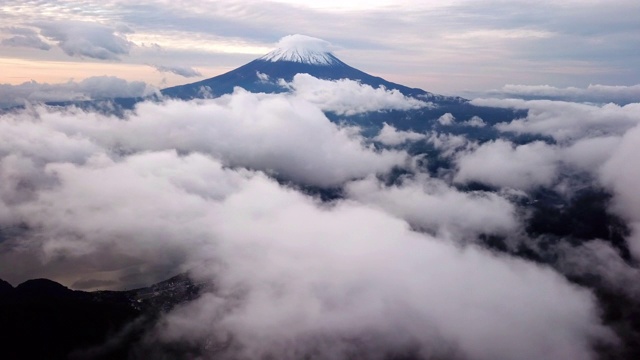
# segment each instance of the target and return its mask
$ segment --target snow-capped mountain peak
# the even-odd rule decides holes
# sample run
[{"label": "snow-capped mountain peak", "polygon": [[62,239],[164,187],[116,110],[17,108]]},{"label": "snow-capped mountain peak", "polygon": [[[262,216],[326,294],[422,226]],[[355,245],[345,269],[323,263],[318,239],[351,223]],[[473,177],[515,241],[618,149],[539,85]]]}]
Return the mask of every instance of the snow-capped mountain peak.
[{"label": "snow-capped mountain peak", "polygon": [[299,34],[284,36],[277,44],[277,48],[258,59],[271,62],[286,61],[316,65],[322,65],[327,66],[340,64],[341,63],[330,51],[331,44],[324,40]]}]

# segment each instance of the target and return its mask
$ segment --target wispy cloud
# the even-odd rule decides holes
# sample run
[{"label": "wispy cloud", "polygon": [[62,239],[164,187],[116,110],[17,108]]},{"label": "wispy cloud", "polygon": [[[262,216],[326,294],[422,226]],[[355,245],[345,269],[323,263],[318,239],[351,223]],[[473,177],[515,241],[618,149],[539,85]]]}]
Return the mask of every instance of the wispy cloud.
[{"label": "wispy cloud", "polygon": [[177,66],[155,65],[151,65],[160,72],[167,72],[175,74],[184,77],[188,78],[193,77],[200,77],[203,75],[199,71],[187,66]]}]

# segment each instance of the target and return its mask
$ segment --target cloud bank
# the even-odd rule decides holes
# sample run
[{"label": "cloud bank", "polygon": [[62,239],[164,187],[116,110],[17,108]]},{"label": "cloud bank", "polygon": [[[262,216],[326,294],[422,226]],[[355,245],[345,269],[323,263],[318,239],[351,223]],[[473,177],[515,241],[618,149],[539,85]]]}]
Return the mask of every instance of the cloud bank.
[{"label": "cloud bank", "polygon": [[585,88],[570,87],[562,88],[546,85],[518,85],[508,84],[498,90],[489,91],[488,95],[494,97],[512,97],[528,99],[545,99],[578,102],[607,103],[612,102],[620,105],[624,105],[640,101],[640,85],[624,86],[620,85],[614,86],[609,85],[591,84]]},{"label": "cloud bank", "polygon": [[132,81],[130,82],[120,78],[111,76],[99,76],[97,77],[91,77],[78,82],[72,81],[57,84],[39,83],[35,81],[26,82],[18,85],[0,84],[0,107],[7,107],[21,105],[28,103],[59,102],[66,101],[77,101],[107,99],[118,97],[143,97],[155,93],[157,89],[141,81]]},{"label": "cloud bank", "polygon": [[[570,199],[580,186],[602,186],[614,195],[607,209],[623,218],[633,231],[626,239],[634,257],[638,257],[638,200],[634,186],[640,180],[634,161],[639,139],[634,104],[600,106],[547,101],[477,100],[530,109],[526,118],[496,125],[503,128],[520,126],[531,134],[552,135],[551,129],[561,129],[554,141],[468,140],[463,134],[402,132],[387,123],[373,140],[364,138],[357,127],[332,123],[323,112],[365,104],[357,94],[373,90],[357,84],[355,95],[338,102],[332,97],[308,97],[308,93],[254,94],[241,90],[212,100],[143,102],[120,118],[68,108],[30,107],[0,115],[0,263],[0,277],[15,281],[45,276],[79,286],[105,285],[117,288],[141,286],[187,270],[194,280],[214,285],[199,298],[168,312],[144,338],[155,358],[165,348],[185,341],[197,347],[202,358],[297,358],[313,355],[324,358],[380,358],[405,354],[423,358],[528,359],[534,357],[596,359],[595,344],[616,344],[612,329],[603,326],[594,292],[568,281],[562,274],[585,274],[585,264],[576,261],[575,254],[586,253],[602,265],[590,270],[615,288],[614,271],[632,280],[638,273],[600,239],[586,239],[578,245],[556,236],[548,247],[556,258],[545,265],[508,255],[526,244],[534,254],[543,253],[543,240],[527,233],[527,222],[539,187]],[[366,111],[384,111],[407,102],[383,90],[378,101]],[[410,142],[438,152],[411,154],[399,146]],[[351,90],[353,83],[309,81],[322,89],[337,85]],[[504,239],[504,250],[486,249],[485,239]],[[499,191],[476,190],[478,182]],[[435,171],[424,168],[442,162]],[[596,133],[597,124],[609,124]]]}]

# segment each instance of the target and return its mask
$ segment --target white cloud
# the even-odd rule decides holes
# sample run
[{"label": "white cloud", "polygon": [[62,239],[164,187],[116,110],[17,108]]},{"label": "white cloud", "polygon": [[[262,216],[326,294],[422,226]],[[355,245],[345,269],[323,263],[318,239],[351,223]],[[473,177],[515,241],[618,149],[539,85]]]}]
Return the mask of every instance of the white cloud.
[{"label": "white cloud", "polygon": [[640,258],[640,193],[637,186],[640,182],[640,168],[638,161],[638,154],[640,151],[640,126],[636,126],[622,137],[622,140],[611,157],[604,165],[601,171],[601,176],[603,183],[613,190],[614,198],[613,210],[627,220],[631,228],[632,232],[631,236],[627,239],[632,253],[636,259]]},{"label": "white cloud", "polygon": [[[282,95],[253,94],[238,88],[235,93],[217,99],[187,102],[171,101],[161,104],[148,102],[139,104],[135,112],[126,120],[76,112],[58,112],[39,109],[39,115],[45,125],[69,135],[80,133],[95,139],[106,147],[123,151],[136,151],[176,149],[187,152],[196,151],[210,154],[220,158],[228,165],[248,167],[270,172],[286,179],[309,185],[324,186],[336,186],[349,179],[364,177],[372,173],[385,173],[395,166],[404,166],[407,156],[406,152],[385,150],[377,151],[371,146],[364,144],[364,139],[350,128],[338,126],[330,121],[317,106],[297,97]],[[77,121],[84,117],[88,121]]]},{"label": "white cloud", "polygon": [[407,110],[433,106],[433,104],[421,101],[411,97],[407,97],[397,90],[388,90],[383,87],[376,88],[361,84],[354,80],[344,79],[332,81],[319,79],[307,74],[296,74],[290,83],[282,83],[282,85],[289,87],[295,95],[319,106],[325,111],[333,112],[339,115],[353,115],[367,112],[389,110]]},{"label": "white cloud", "polygon": [[580,139],[569,146],[560,149],[560,156],[565,163],[579,170],[596,175],[601,166],[610,158],[622,139],[617,136],[605,136],[601,137]]},{"label": "white cloud", "polygon": [[450,237],[454,239],[474,240],[475,236],[482,234],[499,234],[504,235],[516,233],[519,226],[516,216],[515,207],[507,200],[494,193],[488,192],[460,192],[440,180],[429,178],[423,174],[412,179],[406,179],[397,185],[385,186],[372,178],[350,183],[346,187],[348,196],[361,202],[373,204],[391,213],[404,219],[416,228],[431,232],[442,237]]},{"label": "white cloud", "polygon": [[260,72],[256,72],[256,75],[260,81],[261,82],[268,82],[270,79],[268,75]]},{"label": "white cloud", "polygon": [[399,131],[391,125],[384,123],[383,126],[378,135],[373,138],[373,140],[380,142],[385,145],[391,146],[395,146],[403,144],[407,142],[413,142],[421,140],[426,139],[426,135],[418,133],[411,131]]},{"label": "white cloud", "polygon": [[436,120],[442,125],[445,126],[452,125],[455,121],[455,117],[450,113],[445,113]]},{"label": "white cloud", "polygon": [[458,171],[454,178],[454,182],[466,183],[474,181],[497,187],[508,187],[517,189],[528,190],[540,186],[548,186],[552,185],[557,176],[559,156],[555,148],[539,141],[517,146],[507,141],[499,139],[482,144],[476,149],[472,151],[459,153],[456,160]]},{"label": "white cloud", "polygon": [[569,141],[581,138],[608,135],[618,135],[622,134],[640,122],[640,103],[628,104],[624,106],[608,104],[602,106],[558,101],[542,100],[527,101],[518,99],[475,99],[470,102],[478,106],[490,106],[528,110],[528,114],[526,118],[514,120],[508,123],[503,123],[495,125],[498,130],[519,133],[548,135],[559,141]]}]

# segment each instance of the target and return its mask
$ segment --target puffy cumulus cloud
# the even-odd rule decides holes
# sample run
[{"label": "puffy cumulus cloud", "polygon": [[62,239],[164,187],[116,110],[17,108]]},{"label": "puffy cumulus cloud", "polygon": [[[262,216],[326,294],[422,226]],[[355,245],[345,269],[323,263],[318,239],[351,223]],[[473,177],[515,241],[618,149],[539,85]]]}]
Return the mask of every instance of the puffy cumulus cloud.
[{"label": "puffy cumulus cloud", "polygon": [[130,32],[130,29],[121,27],[113,28],[95,22],[75,21],[59,21],[40,22],[33,24],[40,29],[41,35],[54,42],[69,56],[76,56],[107,60],[118,60],[120,56],[129,54],[130,48],[134,45],[126,37],[126,33]]},{"label": "puffy cumulus cloud", "polygon": [[453,181],[461,183],[478,182],[497,187],[505,187],[526,190],[541,186],[551,186],[557,178],[560,156],[556,148],[540,141],[530,143],[522,145],[516,145],[506,140],[498,139],[480,145],[476,150],[457,153],[456,160],[458,169]]},{"label": "puffy cumulus cloud", "polygon": [[43,125],[70,135],[80,134],[99,142],[102,146],[124,152],[176,149],[185,152],[202,152],[221,158],[227,165],[248,167],[266,171],[285,179],[308,185],[323,186],[337,186],[346,180],[364,177],[372,173],[384,173],[396,166],[404,166],[407,156],[404,151],[374,150],[372,146],[365,144],[364,139],[350,128],[338,126],[330,121],[318,107],[300,98],[281,95],[254,94],[238,89],[234,94],[211,100],[187,102],[173,101],[158,104],[149,102],[140,104],[127,120],[88,114],[78,111],[50,111],[38,109],[38,115]]},{"label": "puffy cumulus cloud", "polygon": [[436,120],[442,125],[445,126],[452,125],[455,121],[455,117],[450,113],[445,113]]},{"label": "puffy cumulus cloud", "polygon": [[460,151],[465,149],[470,150],[476,148],[478,144],[469,140],[463,135],[456,135],[448,133],[443,133],[433,132],[428,136],[427,142],[433,145],[435,149],[439,150],[441,156],[450,157]]},{"label": "puffy cumulus cloud", "polygon": [[474,127],[484,127],[487,125],[486,124],[483,119],[478,116],[474,116],[467,121],[463,123],[464,125]]},{"label": "puffy cumulus cloud", "polygon": [[474,192],[461,192],[449,186],[441,180],[430,178],[424,175],[420,175],[413,178],[404,179],[401,183],[391,186],[385,186],[373,178],[368,178],[360,181],[349,183],[346,187],[346,191],[349,197],[364,203],[373,204],[395,215],[407,220],[413,227],[433,233],[439,236],[456,239],[473,240],[478,234],[499,234],[504,235],[517,233],[519,226],[514,205],[507,200],[495,193],[478,191]]},{"label": "puffy cumulus cloud", "polygon": [[350,79],[332,80],[324,80],[316,78],[308,74],[296,74],[290,83],[281,82],[282,85],[288,87],[295,95],[320,106],[325,111],[333,112],[339,115],[354,115],[367,112],[389,110],[407,110],[433,106],[433,104],[405,96],[397,90],[388,90],[383,87],[375,88]]},{"label": "puffy cumulus cloud", "polygon": [[160,72],[167,72],[175,74],[184,77],[188,78],[193,77],[200,77],[203,75],[199,71],[187,66],[173,66],[155,65],[151,65]]},{"label": "puffy cumulus cloud", "polygon": [[615,150],[612,155],[604,165],[601,171],[601,176],[603,183],[613,190],[614,196],[613,210],[619,214],[629,223],[632,233],[628,240],[629,246],[632,253],[636,259],[640,258],[640,193],[637,189],[637,185],[640,180],[640,167],[637,160],[637,155],[640,150],[640,126],[637,126],[624,135],[619,145]]},{"label": "puffy cumulus cloud", "polygon": [[528,110],[528,115],[524,118],[514,120],[508,123],[501,123],[494,126],[501,131],[530,134],[540,134],[549,136],[559,141],[570,141],[581,138],[616,134],[621,135],[640,122],[640,103],[634,103],[621,106],[615,104],[597,105],[583,104],[559,101],[541,100],[533,100],[529,101],[518,99],[475,99],[470,102],[478,106],[490,106]]},{"label": "puffy cumulus cloud", "polygon": [[510,84],[504,86],[502,89],[489,91],[488,94],[492,96],[509,97],[515,97],[529,99],[546,99],[581,102],[607,103],[612,102],[623,105],[640,101],[640,84],[629,86],[612,86],[595,84],[590,85],[586,88],[569,87],[565,88],[560,88],[548,85],[514,85]]},{"label": "puffy cumulus cloud", "polygon": [[426,139],[426,134],[422,134],[411,131],[399,131],[391,125],[384,123],[383,126],[378,135],[372,139],[385,145],[392,146],[402,145],[407,142],[413,142],[421,140]]},{"label": "puffy cumulus cloud", "polygon": [[103,99],[121,97],[143,97],[157,92],[156,88],[141,81],[128,81],[117,77],[109,76],[100,76],[96,77],[91,77],[78,82],[70,81],[63,83],[52,84],[46,83],[39,83],[35,81],[26,82],[18,85],[0,84],[0,107],[7,107],[31,103],[63,101],[75,101]]}]

